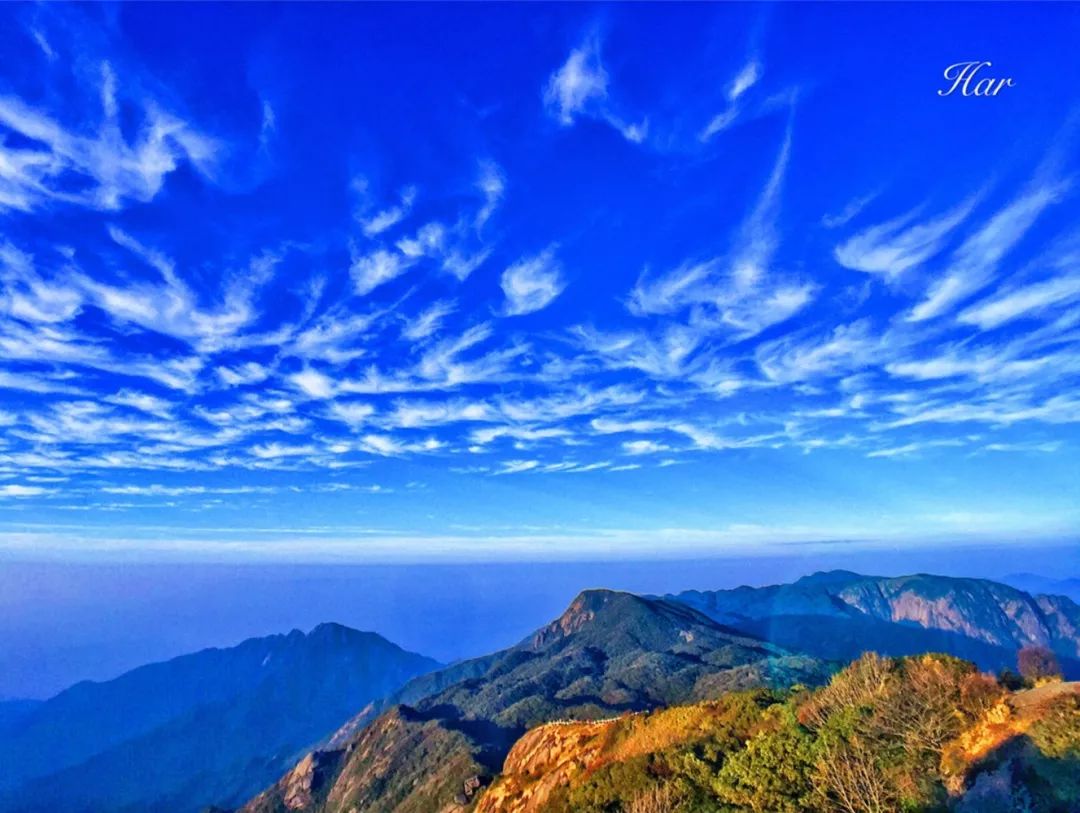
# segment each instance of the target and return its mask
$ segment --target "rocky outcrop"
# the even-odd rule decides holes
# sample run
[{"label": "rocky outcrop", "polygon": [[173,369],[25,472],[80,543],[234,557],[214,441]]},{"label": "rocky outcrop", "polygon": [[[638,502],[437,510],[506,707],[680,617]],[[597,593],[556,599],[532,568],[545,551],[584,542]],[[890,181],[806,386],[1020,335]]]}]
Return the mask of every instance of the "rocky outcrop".
[{"label": "rocky outcrop", "polygon": [[616,720],[567,724],[552,723],[540,726],[528,732],[514,745],[506,759],[502,776],[482,795],[475,813],[524,813],[542,808],[557,789],[594,767],[599,762],[604,745],[604,734],[614,728]]}]

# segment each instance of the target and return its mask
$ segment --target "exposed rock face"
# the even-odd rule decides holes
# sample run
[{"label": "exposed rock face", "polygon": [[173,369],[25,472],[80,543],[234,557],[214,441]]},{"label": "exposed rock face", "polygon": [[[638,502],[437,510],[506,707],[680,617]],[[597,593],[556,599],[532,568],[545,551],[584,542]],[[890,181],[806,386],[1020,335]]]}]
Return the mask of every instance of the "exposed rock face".
[{"label": "exposed rock face", "polygon": [[283,800],[286,807],[291,810],[301,810],[314,806],[318,794],[325,785],[327,779],[337,767],[343,755],[341,751],[328,752],[316,751],[307,755],[284,779]]},{"label": "exposed rock face", "polygon": [[582,594],[576,598],[562,616],[533,635],[532,646],[537,649],[541,648],[546,644],[561,637],[565,637],[581,630],[596,618],[596,608],[601,607],[609,600],[610,595],[603,591],[592,591]]},{"label": "exposed rock face", "polygon": [[[988,581],[971,579],[947,579],[931,576],[914,576],[901,578],[862,581],[838,592],[837,596],[849,606],[867,614],[892,621],[912,623],[928,629],[948,630],[995,645],[1017,648],[1028,645],[1052,645],[1058,637],[1050,626],[1038,600],[1018,590]],[[1076,654],[1079,640],[1061,641],[1072,654]]]},{"label": "exposed rock face", "polygon": [[483,794],[475,813],[524,813],[542,808],[554,791],[598,763],[604,746],[603,734],[614,727],[615,720],[569,724],[551,723],[532,729],[515,744],[507,757],[502,777]]},{"label": "exposed rock face", "polygon": [[1035,597],[1037,604],[1043,615],[1044,622],[1050,633],[1050,640],[1056,651],[1080,658],[1080,607],[1070,599],[1062,596],[1039,595]]}]

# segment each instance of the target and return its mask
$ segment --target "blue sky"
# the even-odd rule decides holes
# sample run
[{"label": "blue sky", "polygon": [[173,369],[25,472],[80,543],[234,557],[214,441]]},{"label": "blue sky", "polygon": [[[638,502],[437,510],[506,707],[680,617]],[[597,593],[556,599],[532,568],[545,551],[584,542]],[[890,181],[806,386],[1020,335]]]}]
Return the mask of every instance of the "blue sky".
[{"label": "blue sky", "polygon": [[[1077,427],[1080,412],[1080,241],[1076,159],[1079,8],[1067,5],[375,5],[135,4],[122,6],[4,5],[0,88],[0,554],[8,558],[93,559],[423,560],[725,554],[1007,540],[1018,545],[1075,539],[1080,515]],[[938,96],[948,64],[990,60],[982,75],[1015,80],[996,97]]]}]

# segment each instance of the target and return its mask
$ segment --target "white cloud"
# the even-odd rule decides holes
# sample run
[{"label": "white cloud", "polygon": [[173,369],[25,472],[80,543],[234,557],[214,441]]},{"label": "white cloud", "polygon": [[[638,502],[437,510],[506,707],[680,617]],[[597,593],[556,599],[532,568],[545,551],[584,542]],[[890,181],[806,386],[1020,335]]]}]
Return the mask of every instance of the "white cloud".
[{"label": "white cloud", "polygon": [[477,181],[477,186],[484,196],[484,203],[474,219],[474,224],[477,229],[481,229],[495,212],[505,193],[506,179],[500,167],[493,162],[488,161],[482,163],[479,177]]},{"label": "white cloud", "polygon": [[118,405],[125,406],[156,416],[166,418],[171,418],[173,413],[173,403],[149,394],[128,390],[122,390],[104,398],[106,402]]},{"label": "white cloud", "polygon": [[574,332],[584,349],[600,357],[604,366],[610,369],[628,369],[641,371],[655,378],[668,380],[688,376],[697,358],[696,352],[707,337],[709,330],[673,323],[665,326],[655,335],[642,331],[608,334],[589,328],[579,326]]},{"label": "white cloud", "polygon": [[213,352],[228,345],[258,317],[253,301],[258,291],[272,276],[279,258],[272,254],[260,254],[251,259],[244,272],[228,275],[219,307],[208,309],[200,306],[199,297],[177,274],[173,261],[163,253],[147,246],[119,228],[109,227],[109,233],[113,240],[156,271],[162,280],[133,282],[125,287],[112,286],[86,275],[76,277],[89,299],[118,322],[135,324],[146,330],[169,335],[188,342],[200,352]]},{"label": "white cloud", "polygon": [[402,330],[402,337],[410,341],[421,341],[430,337],[438,331],[445,318],[456,310],[456,304],[448,300],[440,300],[434,302],[417,316],[407,319]]},{"label": "white cloud", "polygon": [[686,263],[667,273],[650,280],[644,273],[639,277],[628,298],[627,307],[634,315],[670,314],[689,306],[711,299],[713,285],[712,281],[719,269],[719,260],[715,259],[703,262]]},{"label": "white cloud", "polygon": [[644,143],[647,137],[649,129],[649,123],[648,119],[644,119],[639,122],[625,122],[609,114],[607,121],[621,133],[625,139],[635,144],[640,144]]},{"label": "white cloud", "polygon": [[898,278],[907,271],[921,265],[942,251],[948,239],[971,212],[978,200],[976,195],[947,212],[925,222],[917,222],[923,206],[889,221],[866,229],[854,235],[836,247],[834,254],[836,261],[846,268],[880,275],[890,280]]},{"label": "white cloud", "polygon": [[436,256],[442,252],[446,238],[446,229],[441,223],[433,222],[426,224],[419,229],[414,237],[400,239],[396,244],[399,251],[406,257],[412,260],[427,256]]},{"label": "white cloud", "polygon": [[502,462],[502,468],[494,473],[497,474],[514,474],[532,471],[538,468],[541,465],[539,460],[508,460]]},{"label": "white cloud", "polygon": [[945,439],[941,440],[912,442],[901,446],[879,449],[866,453],[868,458],[894,458],[911,456],[930,449],[945,447],[955,447],[964,445],[962,441],[955,439]]},{"label": "white cloud", "polygon": [[505,315],[512,316],[528,314],[545,308],[564,290],[565,284],[560,264],[555,257],[553,248],[549,248],[538,255],[520,260],[505,270],[501,278],[501,286],[506,298],[504,309]]},{"label": "white cloud", "polygon": [[849,325],[838,326],[824,336],[804,339],[790,335],[759,345],[755,354],[760,370],[772,381],[787,383],[848,374],[878,360],[876,354],[881,345],[880,339],[874,335],[868,322],[860,321]]},{"label": "white cloud", "polygon": [[43,374],[0,371],[0,389],[8,389],[41,394],[52,393],[87,396],[91,395],[88,390],[65,383],[63,379],[57,380]]},{"label": "white cloud", "polygon": [[638,433],[647,433],[666,430],[671,425],[667,422],[654,420],[626,420],[603,418],[597,418],[590,421],[590,426],[597,432],[603,434]]},{"label": "white cloud", "polygon": [[236,386],[258,384],[269,378],[271,371],[263,365],[256,362],[245,362],[235,366],[221,366],[215,369],[220,380],[227,386]]},{"label": "white cloud", "polygon": [[384,417],[382,422],[388,428],[415,428],[466,422],[489,421],[495,419],[496,415],[490,406],[484,402],[460,399],[449,401],[399,401],[395,403],[393,410]]},{"label": "white cloud", "polygon": [[576,116],[583,113],[595,102],[601,102],[607,98],[608,76],[601,62],[598,39],[590,38],[579,47],[573,50],[562,67],[551,76],[545,91],[544,100],[549,111],[565,126],[572,125]]},{"label": "white cloud", "polygon": [[732,106],[727,109],[715,115],[707,124],[699,135],[699,139],[703,142],[707,142],[715,135],[729,128],[738,120],[739,108],[735,106]]},{"label": "white cloud", "polygon": [[848,202],[840,212],[823,216],[821,221],[823,226],[829,229],[838,228],[845,225],[854,219],[868,206],[879,197],[881,191],[876,191],[854,199]]},{"label": "white cloud", "polygon": [[626,441],[621,444],[625,453],[629,455],[645,455],[671,451],[671,447],[659,442],[652,440],[638,440],[634,441]]},{"label": "white cloud", "polygon": [[331,398],[335,390],[334,381],[327,376],[312,368],[308,368],[287,377],[292,384],[311,398],[320,399]]},{"label": "white cloud", "polygon": [[452,251],[448,253],[443,262],[442,269],[460,281],[464,281],[487,260],[491,253],[489,249],[484,249],[472,254],[463,254],[458,251]]},{"label": "white cloud", "polygon": [[351,401],[349,402],[335,402],[329,406],[329,416],[344,423],[354,429],[368,423],[375,412],[375,408],[369,403]]},{"label": "white cloud", "polygon": [[41,496],[49,493],[49,490],[38,486],[27,486],[19,484],[8,484],[4,485],[0,485],[0,498],[16,498]]},{"label": "white cloud", "polygon": [[0,291],[0,309],[19,319],[30,322],[49,323],[66,322],[76,315],[82,307],[84,300],[82,292],[69,284],[46,280],[37,273],[32,256],[21,251],[9,242],[0,243],[0,263],[2,267],[0,282],[4,282],[4,289]]},{"label": "white cloud", "polygon": [[570,431],[564,428],[556,427],[540,427],[501,425],[474,430],[470,435],[472,443],[484,446],[498,439],[506,437],[521,441],[533,442],[567,437],[571,435]]},{"label": "white cloud", "polygon": [[744,105],[740,101],[745,94],[760,81],[763,69],[760,62],[755,59],[750,59],[733,78],[727,87],[726,94],[728,105],[726,109],[713,116],[698,136],[699,141],[707,142],[717,134],[731,127],[738,119]]},{"label": "white cloud", "polygon": [[364,235],[368,237],[377,236],[402,221],[410,212],[416,197],[416,190],[412,187],[407,187],[402,191],[399,204],[395,206],[382,210],[370,217],[361,219],[361,225]]},{"label": "white cloud", "polygon": [[44,56],[51,62],[56,60],[58,55],[47,40],[42,31],[34,29],[31,34],[35,42],[41,50]]},{"label": "white cloud", "polygon": [[750,60],[740,71],[732,81],[728,88],[727,95],[729,101],[734,102],[737,100],[760,80],[762,71],[760,63],[756,60]]},{"label": "white cloud", "polygon": [[635,144],[644,143],[650,126],[647,117],[634,122],[615,110],[609,98],[608,76],[601,59],[599,38],[590,37],[580,46],[572,51],[567,60],[550,78],[544,92],[544,102],[549,115],[557,119],[562,126],[570,126],[580,117],[590,117],[605,122],[617,131],[627,140]]},{"label": "white cloud", "polygon": [[418,452],[434,452],[442,448],[443,444],[435,438],[429,438],[423,441],[415,442],[407,442],[389,435],[368,434],[359,439],[359,446],[362,450],[375,455],[389,457]]},{"label": "white cloud", "polygon": [[1049,441],[1045,442],[1025,442],[1017,443],[1001,442],[985,444],[979,451],[1010,453],[1027,453],[1031,452],[1040,453],[1054,453],[1060,450],[1064,444],[1060,441]]},{"label": "white cloud", "polygon": [[183,486],[166,486],[159,484],[152,484],[147,486],[134,485],[116,486],[102,486],[101,491],[108,494],[135,496],[157,496],[220,495],[268,494],[278,491],[273,487],[241,486],[231,487]]},{"label": "white cloud", "polygon": [[310,444],[292,445],[274,442],[252,446],[248,451],[256,458],[268,460],[291,457],[302,457],[311,455],[316,453],[316,448]]},{"label": "white cloud", "polygon": [[[76,135],[47,113],[33,108],[13,96],[0,97],[0,127],[18,135],[27,146],[9,147],[0,139],[0,207],[32,211],[51,201],[105,210],[117,210],[130,201],[146,202],[157,196],[167,176],[185,161],[210,178],[219,148],[217,143],[180,118],[169,113],[152,100],[143,99],[129,106],[140,126],[132,129],[140,135],[130,142],[124,137],[120,122],[122,104],[112,66],[107,62],[101,64],[102,119],[91,136]],[[82,183],[71,183],[75,177]]]},{"label": "white cloud", "polygon": [[976,325],[985,330],[993,329],[1016,319],[1035,316],[1047,310],[1070,305],[1080,299],[1080,273],[1057,277],[1022,287],[1006,290],[989,296],[965,310],[957,318],[960,323]]},{"label": "white cloud", "polygon": [[813,300],[820,287],[814,283],[779,274],[771,267],[779,242],[777,225],[781,188],[789,160],[791,135],[788,131],[768,179],[755,205],[738,231],[733,251],[729,257],[689,261],[666,273],[657,276],[641,275],[630,294],[626,307],[635,315],[674,314],[693,308],[692,324],[680,331],[669,327],[665,342],[669,351],[701,342],[707,334],[721,330],[736,333],[742,339],[751,337],[794,316]]},{"label": "white cloud", "polygon": [[367,354],[367,334],[374,329],[387,314],[386,310],[379,310],[369,313],[356,313],[343,306],[334,306],[305,327],[282,340],[288,354],[304,359],[325,361],[334,364],[343,364]]},{"label": "white cloud", "polygon": [[356,294],[363,296],[404,273],[411,265],[413,260],[399,253],[382,249],[378,249],[370,254],[354,256],[350,270]]},{"label": "white cloud", "polygon": [[983,288],[994,278],[999,263],[1023,237],[1046,208],[1062,199],[1068,186],[1065,182],[1049,183],[1036,182],[996,214],[980,229],[968,237],[952,256],[944,274],[936,279],[929,289],[924,300],[913,308],[907,319],[917,322],[938,317]]}]

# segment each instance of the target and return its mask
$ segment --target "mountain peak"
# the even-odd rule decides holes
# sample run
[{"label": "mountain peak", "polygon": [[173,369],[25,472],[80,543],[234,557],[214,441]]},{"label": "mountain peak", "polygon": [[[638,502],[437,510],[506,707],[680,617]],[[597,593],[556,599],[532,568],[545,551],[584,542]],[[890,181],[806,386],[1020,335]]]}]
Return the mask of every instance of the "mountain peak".
[{"label": "mountain peak", "polygon": [[575,598],[559,618],[537,633],[534,639],[534,645],[541,645],[557,637],[565,637],[580,631],[594,621],[597,615],[614,602],[631,601],[638,598],[629,594],[605,589],[590,589],[582,592]]},{"label": "mountain peak", "polygon": [[733,631],[725,628],[697,610],[680,603],[613,590],[591,589],[580,593],[559,617],[535,633],[523,645],[536,651],[572,639],[579,645],[614,652],[626,649],[642,648],[666,651],[671,647],[697,640],[713,640],[719,647],[721,640],[727,641]]},{"label": "mountain peak", "polygon": [[802,577],[796,581],[797,584],[832,585],[843,585],[855,581],[876,578],[870,577],[850,571],[839,569],[826,571],[818,571],[810,575]]},{"label": "mountain peak", "polygon": [[366,634],[355,629],[336,622],[324,622],[315,626],[306,636],[310,639],[315,639],[340,640],[348,637],[362,635]]}]

